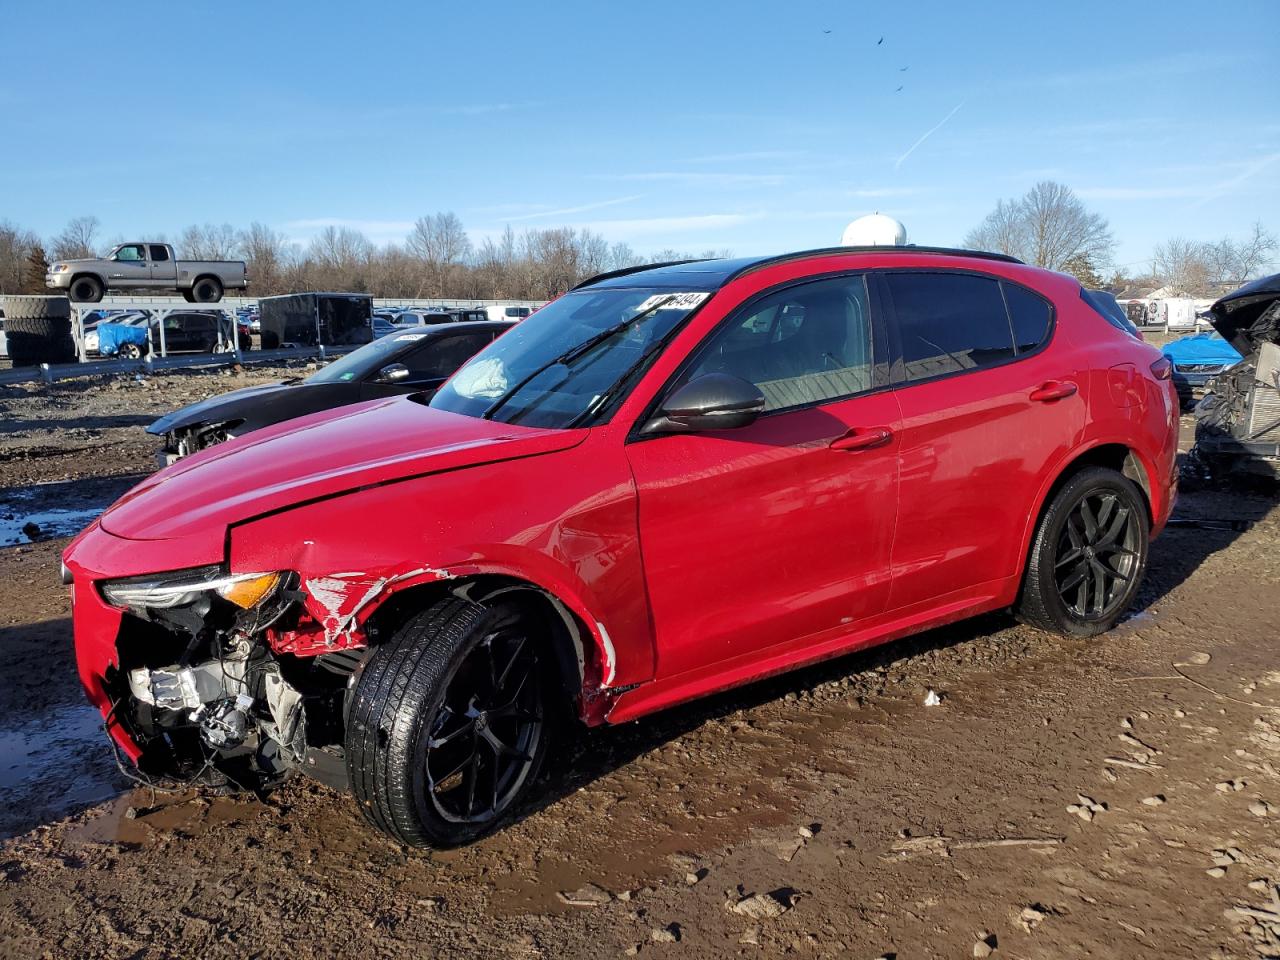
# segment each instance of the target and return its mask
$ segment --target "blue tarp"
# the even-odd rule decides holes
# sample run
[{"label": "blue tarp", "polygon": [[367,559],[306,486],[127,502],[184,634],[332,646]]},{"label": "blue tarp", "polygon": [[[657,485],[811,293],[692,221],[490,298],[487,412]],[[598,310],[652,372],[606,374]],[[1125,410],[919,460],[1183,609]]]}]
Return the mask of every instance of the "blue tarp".
[{"label": "blue tarp", "polygon": [[1182,337],[1164,346],[1161,352],[1174,364],[1234,364],[1242,359],[1240,353],[1218,334],[1205,332]]},{"label": "blue tarp", "polygon": [[104,356],[114,356],[124,344],[133,344],[142,348],[142,352],[146,353],[147,337],[147,328],[143,326],[135,326],[124,324],[104,322],[98,324],[97,329],[99,337],[99,353]]}]

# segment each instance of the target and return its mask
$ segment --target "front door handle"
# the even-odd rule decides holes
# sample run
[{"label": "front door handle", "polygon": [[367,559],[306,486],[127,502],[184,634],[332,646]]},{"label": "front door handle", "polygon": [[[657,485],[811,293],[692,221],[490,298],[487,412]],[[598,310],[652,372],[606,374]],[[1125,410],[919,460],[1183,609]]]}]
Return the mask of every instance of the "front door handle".
[{"label": "front door handle", "polygon": [[892,439],[892,431],[887,428],[871,428],[862,430],[852,430],[830,443],[830,449],[841,451],[853,451],[872,448],[884,445]]},{"label": "front door handle", "polygon": [[1070,397],[1078,392],[1078,386],[1070,381],[1049,380],[1031,392],[1030,400],[1040,402],[1049,402]]}]

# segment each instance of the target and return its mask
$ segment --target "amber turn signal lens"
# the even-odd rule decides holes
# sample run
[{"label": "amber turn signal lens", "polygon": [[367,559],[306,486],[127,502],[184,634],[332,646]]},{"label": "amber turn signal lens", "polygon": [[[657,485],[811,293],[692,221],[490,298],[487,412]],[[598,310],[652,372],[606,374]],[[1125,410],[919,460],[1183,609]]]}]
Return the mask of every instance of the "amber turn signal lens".
[{"label": "amber turn signal lens", "polygon": [[230,583],[218,590],[219,594],[231,602],[245,609],[249,609],[255,606],[274,590],[280,579],[280,573],[268,573]]}]

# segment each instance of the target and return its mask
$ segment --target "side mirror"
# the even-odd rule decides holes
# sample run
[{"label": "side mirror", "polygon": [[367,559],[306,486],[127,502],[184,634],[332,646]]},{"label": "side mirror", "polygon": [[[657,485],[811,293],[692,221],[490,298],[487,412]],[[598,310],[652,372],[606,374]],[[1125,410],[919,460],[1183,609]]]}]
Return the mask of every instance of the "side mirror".
[{"label": "side mirror", "polygon": [[721,373],[712,373],[698,377],[678,389],[663,402],[659,415],[648,422],[641,432],[645,434],[653,434],[730,429],[744,427],[754,422],[765,407],[765,397],[755,385],[741,378]]},{"label": "side mirror", "polygon": [[403,363],[392,363],[380,369],[376,378],[376,382],[387,383],[397,382],[408,377],[410,373],[409,369]]}]

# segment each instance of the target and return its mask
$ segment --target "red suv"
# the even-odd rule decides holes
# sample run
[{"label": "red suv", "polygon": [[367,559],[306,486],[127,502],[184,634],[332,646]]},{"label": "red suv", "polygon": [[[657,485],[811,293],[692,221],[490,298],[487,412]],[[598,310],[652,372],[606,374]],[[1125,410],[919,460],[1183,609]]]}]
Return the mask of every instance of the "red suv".
[{"label": "red suv", "polygon": [[835,248],[772,258],[678,263],[624,270],[592,279],[528,318],[475,357],[428,401],[420,394],[379,399],[282,423],[200,453],[159,472],[122,498],[67,548],[80,674],[114,741],[145,779],[159,776],[263,787],[297,769],[350,788],[370,822],[409,845],[466,843],[505,818],[535,780],[561,713],[589,724],[616,723],[783,670],[1003,607],[1043,629],[1087,637],[1111,628],[1139,590],[1151,538],[1164,526],[1175,496],[1176,398],[1163,357],[1093,306],[1075,280],[996,255],[914,248]]}]

